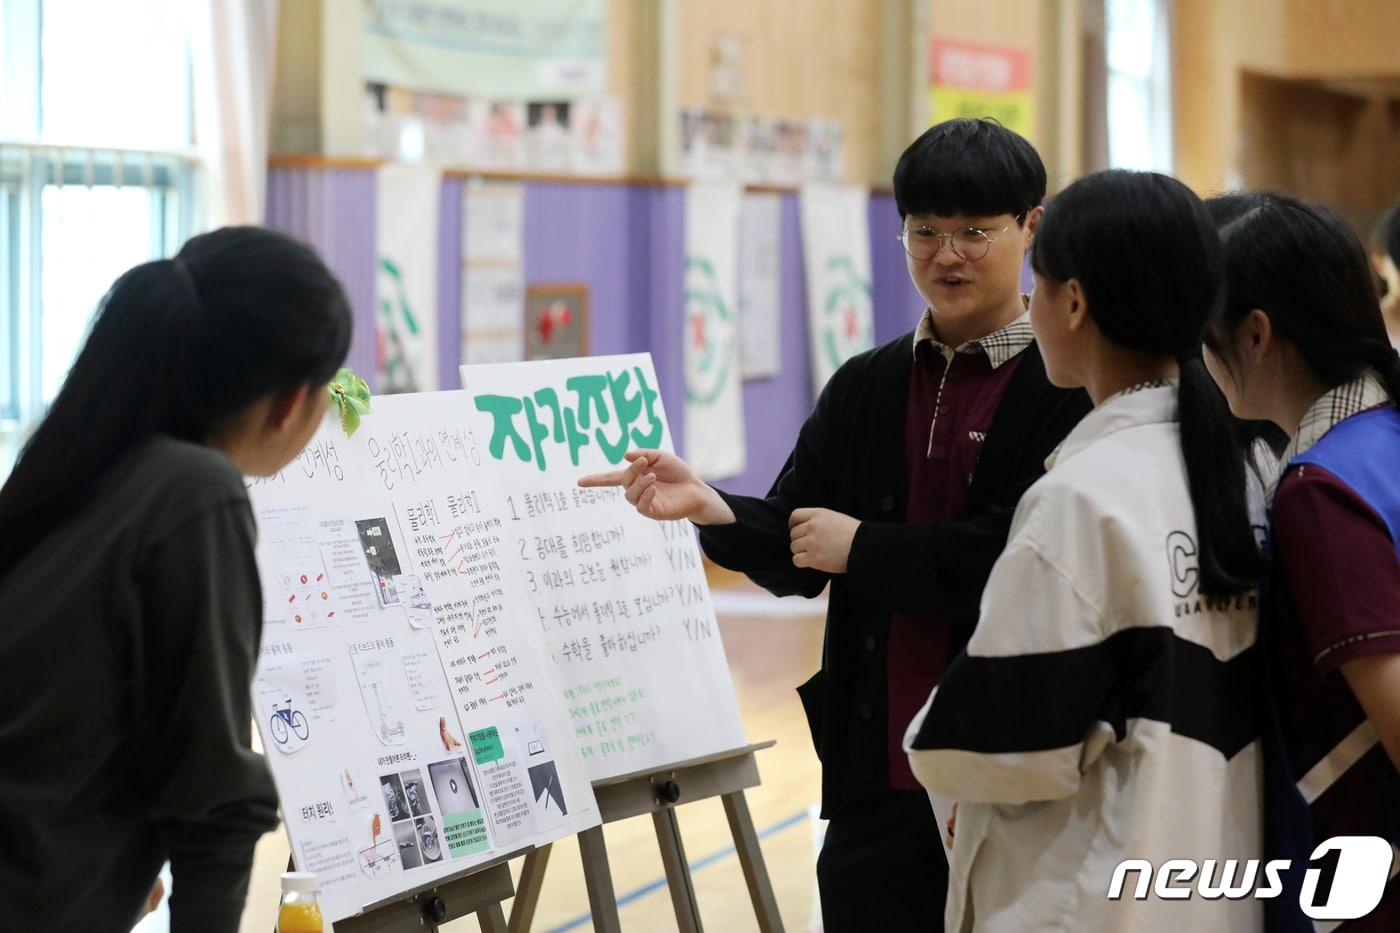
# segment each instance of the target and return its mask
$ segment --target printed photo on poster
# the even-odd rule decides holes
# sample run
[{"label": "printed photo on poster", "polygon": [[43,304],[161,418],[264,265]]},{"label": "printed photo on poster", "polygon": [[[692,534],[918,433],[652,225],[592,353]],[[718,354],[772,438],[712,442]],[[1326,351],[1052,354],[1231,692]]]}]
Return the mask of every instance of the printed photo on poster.
[{"label": "printed photo on poster", "polygon": [[526,360],[544,360],[580,357],[588,355],[588,288],[586,284],[531,285],[526,291],[525,316]]},{"label": "printed photo on poster", "polygon": [[539,172],[565,172],[569,170],[572,159],[571,106],[568,101],[552,102],[532,102],[527,105],[526,154],[528,169]]},{"label": "printed photo on poster", "polygon": [[355,521],[370,570],[375,578],[377,592],[382,606],[398,605],[401,599],[394,581],[402,574],[390,527],[385,517]]}]

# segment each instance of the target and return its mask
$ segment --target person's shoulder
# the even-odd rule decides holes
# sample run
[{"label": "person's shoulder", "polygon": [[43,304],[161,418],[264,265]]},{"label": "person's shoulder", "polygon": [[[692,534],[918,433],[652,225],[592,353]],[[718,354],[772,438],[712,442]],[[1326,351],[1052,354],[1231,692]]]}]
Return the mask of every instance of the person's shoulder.
[{"label": "person's shoulder", "polygon": [[224,453],[208,446],[162,435],[151,440],[137,454],[133,466],[131,479],[144,485],[147,492],[159,502],[175,505],[183,512],[210,510],[226,503],[248,501],[244,477]]}]

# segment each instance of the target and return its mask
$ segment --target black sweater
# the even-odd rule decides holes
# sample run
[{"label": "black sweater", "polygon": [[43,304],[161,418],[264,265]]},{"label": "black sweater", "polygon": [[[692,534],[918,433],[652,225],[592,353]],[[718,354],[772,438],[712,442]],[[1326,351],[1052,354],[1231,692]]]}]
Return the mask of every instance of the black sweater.
[{"label": "black sweater", "polygon": [[[911,333],[850,359],[833,375],[800,432],[795,448],[766,498],[722,494],[738,520],[731,525],[700,527],[701,548],[719,565],[742,572],[776,595],[817,596],[831,582],[822,669],[799,689],[823,771],[823,816],[840,818],[852,806],[888,795],[886,640],[891,612],[937,615],[951,624],[950,657],[962,650],[976,622],[981,595],[992,566],[1004,546],[1015,506],[1023,492],[1043,473],[1045,458],[1092,406],[1084,392],[1058,389],[1049,384],[1037,346],[1026,348],[993,419],[970,489],[965,518],[955,522],[906,525],[905,406],[913,362]],[[794,508],[829,508],[860,520],[845,574],[833,575],[792,566],[787,520]],[[874,712],[866,719],[856,712],[864,708]]]},{"label": "black sweater", "polygon": [[256,841],[276,824],[277,797],[264,760],[250,751],[250,684],[259,644],[263,606],[253,551],[255,527],[242,477],[225,455],[202,446],[160,437],[115,464],[82,511],[36,543],[0,584],[0,930],[129,930],[164,861],[173,864],[172,931],[237,932]]}]

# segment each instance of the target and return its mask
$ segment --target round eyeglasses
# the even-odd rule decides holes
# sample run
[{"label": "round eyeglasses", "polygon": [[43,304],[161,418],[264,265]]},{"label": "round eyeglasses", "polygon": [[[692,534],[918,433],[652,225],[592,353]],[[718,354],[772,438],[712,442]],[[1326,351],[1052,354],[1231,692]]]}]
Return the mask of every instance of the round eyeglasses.
[{"label": "round eyeglasses", "polygon": [[[907,225],[901,228],[898,237],[908,255],[915,260],[921,262],[931,260],[940,251],[945,237],[955,255],[964,261],[975,262],[985,257],[994,242],[1011,227],[1011,223],[996,232],[977,227],[966,227],[950,233],[941,233],[927,225],[919,224],[912,227]],[[1019,214],[1015,222],[1020,222]]]}]

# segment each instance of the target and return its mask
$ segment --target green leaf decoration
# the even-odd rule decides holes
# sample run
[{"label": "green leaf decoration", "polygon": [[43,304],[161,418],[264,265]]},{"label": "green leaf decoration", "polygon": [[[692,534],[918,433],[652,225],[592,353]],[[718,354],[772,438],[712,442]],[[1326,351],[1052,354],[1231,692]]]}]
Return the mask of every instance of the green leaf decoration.
[{"label": "green leaf decoration", "polygon": [[361,417],[371,413],[371,394],[367,382],[356,374],[348,367],[342,367],[328,386],[331,402],[338,410],[342,428],[347,437],[351,437],[360,425]]}]

